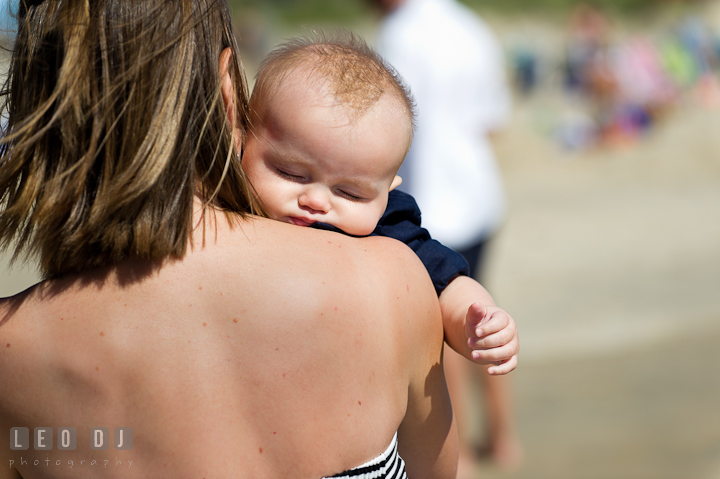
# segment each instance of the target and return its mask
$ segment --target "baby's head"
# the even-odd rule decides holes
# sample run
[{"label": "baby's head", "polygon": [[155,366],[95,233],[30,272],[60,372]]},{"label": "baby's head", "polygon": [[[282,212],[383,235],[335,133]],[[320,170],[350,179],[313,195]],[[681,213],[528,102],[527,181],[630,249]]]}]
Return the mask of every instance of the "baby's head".
[{"label": "baby's head", "polygon": [[250,102],[251,130],[245,143],[242,164],[267,213],[276,220],[306,226],[316,222],[328,223],[352,235],[366,235],[372,232],[386,207],[389,191],[401,182],[396,174],[410,146],[413,126],[413,104],[408,92],[395,72],[359,38],[348,34],[341,38],[312,37],[292,40],[270,54],[261,65]]}]

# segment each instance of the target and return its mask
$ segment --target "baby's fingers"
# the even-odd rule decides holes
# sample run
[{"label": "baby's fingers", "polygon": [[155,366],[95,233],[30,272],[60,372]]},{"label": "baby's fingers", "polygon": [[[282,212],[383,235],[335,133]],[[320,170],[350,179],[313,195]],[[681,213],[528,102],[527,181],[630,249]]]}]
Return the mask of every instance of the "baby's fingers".
[{"label": "baby's fingers", "polygon": [[485,349],[479,349],[472,351],[471,356],[474,362],[482,364],[498,364],[508,360],[519,352],[519,342],[513,339],[511,342],[502,346]]},{"label": "baby's fingers", "polygon": [[483,323],[478,325],[475,330],[475,335],[478,337],[486,336],[502,330],[508,327],[512,323],[514,327],[514,323],[508,313],[501,309],[497,308],[488,308],[488,311],[486,315],[489,318]]},{"label": "baby's fingers", "polygon": [[481,303],[477,302],[471,305],[468,309],[466,316],[466,333],[468,337],[474,335],[476,328],[479,328],[481,323],[488,318],[489,313],[488,309],[484,307]]},{"label": "baby's fingers", "polygon": [[503,375],[508,373],[514,370],[517,366],[518,362],[517,355],[515,355],[507,361],[497,365],[492,366],[487,369],[487,373],[490,375]]},{"label": "baby's fingers", "polygon": [[487,349],[496,348],[507,345],[511,343],[518,343],[517,338],[517,330],[513,327],[509,326],[499,331],[479,337],[469,338],[467,342],[468,346],[472,349]]}]

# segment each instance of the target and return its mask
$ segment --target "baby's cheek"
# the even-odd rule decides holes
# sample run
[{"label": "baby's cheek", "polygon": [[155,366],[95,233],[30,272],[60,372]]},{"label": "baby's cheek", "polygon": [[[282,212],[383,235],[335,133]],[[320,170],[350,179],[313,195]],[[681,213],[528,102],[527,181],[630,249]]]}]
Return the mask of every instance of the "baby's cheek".
[{"label": "baby's cheek", "polygon": [[364,206],[349,217],[343,218],[344,227],[340,226],[336,226],[347,233],[357,236],[365,236],[369,235],[373,232],[382,213],[376,215],[375,209],[371,208],[367,205],[361,205]]},{"label": "baby's cheek", "polygon": [[[274,198],[270,197],[270,201],[265,202],[266,207],[266,211],[271,218],[275,219],[279,219],[285,216],[282,209],[280,204],[274,200]],[[261,198],[262,200],[262,195]]]},{"label": "baby's cheek", "polygon": [[376,225],[362,225],[359,227],[353,228],[349,231],[345,229],[343,230],[355,236],[367,236],[371,234],[374,230]]},{"label": "baby's cheek", "polygon": [[269,185],[262,181],[259,181],[257,185],[254,184],[255,190],[262,203],[267,214],[274,219],[279,219],[283,214],[281,205],[282,203],[276,191]]}]

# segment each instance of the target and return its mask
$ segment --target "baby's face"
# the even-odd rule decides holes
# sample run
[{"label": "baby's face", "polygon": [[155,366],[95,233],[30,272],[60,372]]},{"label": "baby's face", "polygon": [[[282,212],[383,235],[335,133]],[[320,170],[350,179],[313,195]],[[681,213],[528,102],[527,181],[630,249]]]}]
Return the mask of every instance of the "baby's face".
[{"label": "baby's face", "polygon": [[411,137],[410,121],[398,100],[383,95],[371,109],[358,118],[350,120],[345,109],[333,105],[330,97],[289,78],[260,113],[261,119],[254,118],[254,130],[247,137],[242,162],[244,169],[268,213],[273,219],[301,226],[308,226],[317,222],[330,224],[352,235],[367,235],[372,232],[387,206],[388,192],[395,186],[396,172],[408,149]]}]

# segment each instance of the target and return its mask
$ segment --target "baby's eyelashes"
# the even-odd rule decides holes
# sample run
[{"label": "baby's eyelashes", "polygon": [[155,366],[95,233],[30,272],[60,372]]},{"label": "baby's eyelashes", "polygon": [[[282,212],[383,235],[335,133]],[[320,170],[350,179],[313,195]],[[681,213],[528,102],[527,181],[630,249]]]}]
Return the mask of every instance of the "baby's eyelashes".
[{"label": "baby's eyelashes", "polygon": [[288,179],[286,180],[297,182],[301,182],[305,180],[304,176],[296,175],[278,168],[275,168],[276,173],[283,178]]},{"label": "baby's eyelashes", "polygon": [[365,200],[367,198],[360,197],[347,192],[342,190],[338,190],[336,193],[340,196],[348,200],[356,202],[361,202]]}]

